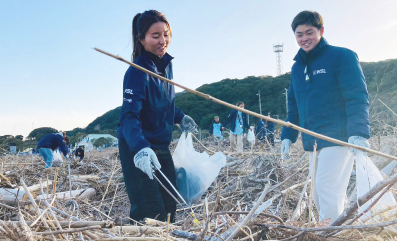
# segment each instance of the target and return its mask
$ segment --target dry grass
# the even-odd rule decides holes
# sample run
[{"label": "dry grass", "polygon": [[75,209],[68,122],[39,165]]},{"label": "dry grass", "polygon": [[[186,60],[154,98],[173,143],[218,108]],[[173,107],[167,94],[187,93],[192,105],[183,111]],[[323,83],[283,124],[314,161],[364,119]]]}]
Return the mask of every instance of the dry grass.
[{"label": "dry grass", "polygon": [[[128,240],[165,240],[188,239],[225,240],[229,238],[244,240],[288,239],[295,240],[323,240],[320,231],[310,231],[310,228],[327,226],[323,223],[308,223],[308,195],[310,191],[310,185],[304,190],[308,174],[308,159],[299,142],[292,146],[290,161],[281,161],[279,154],[279,142],[274,148],[264,143],[257,143],[252,150],[247,142],[245,145],[245,152],[241,154],[232,153],[227,155],[227,165],[199,202],[193,206],[194,211],[201,223],[200,226],[194,223],[189,210],[178,205],[176,223],[170,224],[148,220],[141,228],[129,226],[129,202],[122,179],[122,174],[117,149],[106,149],[101,152],[95,151],[86,154],[85,160],[79,162],[75,161],[71,164],[72,190],[94,188],[97,192],[88,200],[57,200],[47,199],[48,203],[52,202],[54,217],[43,201],[35,200],[41,211],[46,211],[42,219],[31,225],[40,216],[28,200],[19,201],[12,206],[0,205],[0,236],[12,240],[36,240],[51,239],[88,240],[92,239],[107,240],[121,238]],[[7,155],[0,157],[1,173],[9,179],[9,183],[0,182],[1,188],[11,188],[8,184],[19,185],[22,178],[28,187],[47,180],[54,180],[56,167],[45,171],[43,161],[38,155],[22,156]],[[395,233],[392,225],[387,228],[372,228],[345,230],[326,240],[395,240]],[[393,136],[373,137],[370,141],[373,148],[396,156],[397,137]],[[69,185],[66,167],[59,167],[56,185],[56,192],[69,192]],[[209,138],[203,141],[205,147],[215,151],[219,150],[227,152],[229,147],[227,140],[218,144]],[[258,203],[260,212],[247,219],[247,215],[254,207],[261,195],[265,195],[263,202]],[[381,169],[390,161],[381,158],[371,157]],[[53,234],[49,233],[59,230],[56,221],[62,226],[62,231],[70,231],[70,233]],[[52,193],[54,189],[53,185],[43,187],[44,192]],[[231,236],[232,231],[238,230],[239,222],[242,228],[236,236]],[[205,150],[197,141],[195,145],[196,150]],[[301,212],[296,212],[298,202],[302,208]],[[378,222],[391,221],[383,217]],[[171,150],[175,148],[176,143],[171,143]],[[34,193],[38,196],[42,192],[38,190]],[[351,225],[360,225],[357,221]],[[91,230],[80,230],[84,227]],[[263,193],[267,186],[268,192]],[[314,216],[318,217],[315,209]],[[77,226],[78,219],[81,225]]]}]

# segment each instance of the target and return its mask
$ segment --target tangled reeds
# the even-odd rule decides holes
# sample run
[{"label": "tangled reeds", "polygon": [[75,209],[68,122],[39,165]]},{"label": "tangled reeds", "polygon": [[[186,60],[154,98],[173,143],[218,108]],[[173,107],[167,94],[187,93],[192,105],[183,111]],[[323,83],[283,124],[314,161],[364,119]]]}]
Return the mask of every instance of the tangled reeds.
[{"label": "tangled reeds", "polygon": [[[48,169],[44,169],[44,163],[38,155],[28,155],[24,156],[8,155],[0,157],[1,170],[0,215],[0,238],[11,240],[202,240],[351,240],[393,240],[397,234],[395,217],[380,212],[376,218],[364,223],[357,217],[358,213],[355,202],[337,226],[331,226],[327,223],[315,221],[309,222],[310,183],[308,159],[299,142],[292,146],[291,159],[287,161],[281,161],[279,153],[279,142],[274,147],[265,142],[258,142],[252,147],[245,142],[245,153],[228,153],[228,141],[217,142],[210,137],[201,141],[195,141],[195,150],[204,150],[223,151],[227,156],[227,164],[199,202],[191,206],[201,224],[194,223],[188,207],[178,205],[176,223],[168,223],[149,219],[142,223],[129,219],[129,202],[125,189],[117,149],[113,148],[88,152],[83,161],[72,160],[70,186],[66,166]],[[395,142],[395,137],[389,136],[370,140],[373,147],[379,150]],[[395,175],[383,185],[393,191]],[[318,220],[318,214],[314,206],[313,213],[313,220]],[[353,193],[355,182],[351,181],[349,191]],[[389,154],[395,155],[395,148],[391,145]],[[172,143],[171,149],[175,149],[176,143]],[[397,208],[390,206],[389,211]],[[378,193],[384,189],[379,187]]]}]

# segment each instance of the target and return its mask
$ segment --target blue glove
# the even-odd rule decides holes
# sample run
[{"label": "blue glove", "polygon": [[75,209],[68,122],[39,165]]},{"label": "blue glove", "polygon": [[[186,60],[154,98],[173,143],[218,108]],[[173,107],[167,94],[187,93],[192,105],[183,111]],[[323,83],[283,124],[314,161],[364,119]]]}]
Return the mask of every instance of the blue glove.
[{"label": "blue glove", "polygon": [[292,143],[291,140],[287,139],[285,139],[282,141],[281,150],[281,155],[283,160],[286,159],[286,160],[290,159],[289,152],[290,147]]},{"label": "blue glove", "polygon": [[185,132],[191,132],[195,134],[199,133],[198,132],[197,129],[197,125],[191,117],[187,115],[185,115],[182,120],[180,124],[181,129]]},{"label": "blue glove", "polygon": [[[362,147],[369,148],[370,146],[370,145],[367,139],[363,137],[359,136],[350,136],[348,139],[348,143]],[[354,148],[350,148],[350,150],[354,155],[354,156],[358,155],[356,154],[363,151]]]},{"label": "blue glove", "polygon": [[147,147],[142,149],[134,156],[134,162],[135,166],[141,170],[148,175],[150,179],[153,179],[152,167],[151,164],[152,164],[158,169],[162,168],[161,167],[161,166],[156,155],[152,149]]}]

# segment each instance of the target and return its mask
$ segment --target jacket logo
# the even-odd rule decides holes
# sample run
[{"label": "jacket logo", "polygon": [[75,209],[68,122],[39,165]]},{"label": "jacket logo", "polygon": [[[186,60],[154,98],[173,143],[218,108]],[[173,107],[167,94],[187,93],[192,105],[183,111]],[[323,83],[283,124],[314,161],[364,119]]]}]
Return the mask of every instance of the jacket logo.
[{"label": "jacket logo", "polygon": [[132,89],[125,89],[124,93],[133,95],[133,93]]},{"label": "jacket logo", "polygon": [[123,98],[123,102],[124,101],[131,103],[132,101],[132,99],[129,99]]},{"label": "jacket logo", "polygon": [[313,76],[319,74],[325,74],[326,72],[326,70],[324,69],[320,69],[318,70],[314,70],[313,72]]}]

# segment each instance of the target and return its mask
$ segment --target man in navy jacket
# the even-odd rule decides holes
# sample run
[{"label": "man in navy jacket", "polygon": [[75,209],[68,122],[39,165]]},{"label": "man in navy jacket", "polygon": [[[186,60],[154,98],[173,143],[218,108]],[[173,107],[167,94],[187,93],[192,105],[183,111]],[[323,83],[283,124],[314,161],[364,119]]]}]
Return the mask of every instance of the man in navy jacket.
[{"label": "man in navy jacket", "polygon": [[[296,16],[291,25],[300,49],[294,59],[296,61],[292,68],[291,75],[291,82],[288,94],[288,112],[287,121],[320,134],[363,147],[369,147],[368,139],[370,135],[369,124],[369,99],[364,76],[356,53],[348,49],[329,45],[323,37],[324,32],[323,19],[316,11],[303,11]],[[310,153],[311,174],[314,178],[314,200],[320,216],[320,221],[325,220],[331,222],[339,216],[344,210],[344,200],[349,179],[353,165],[353,155],[357,154],[358,150],[348,148],[302,133],[302,138],[304,150]],[[289,158],[289,146],[296,141],[299,133],[293,129],[284,127],[281,135],[282,143],[281,153],[283,158]],[[317,157],[312,156],[316,143]],[[315,160],[317,165],[312,165]],[[317,167],[314,171],[313,166]]]}]

